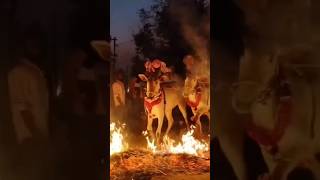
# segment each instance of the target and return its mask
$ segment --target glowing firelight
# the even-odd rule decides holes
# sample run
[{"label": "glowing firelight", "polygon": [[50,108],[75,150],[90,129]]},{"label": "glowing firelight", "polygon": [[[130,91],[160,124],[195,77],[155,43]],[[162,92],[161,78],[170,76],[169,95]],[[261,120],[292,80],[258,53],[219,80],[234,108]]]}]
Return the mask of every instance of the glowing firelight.
[{"label": "glowing firelight", "polygon": [[149,139],[147,131],[143,131],[142,134],[146,137],[147,143],[147,148],[153,152],[154,153],[158,152],[157,151],[157,148],[155,144],[155,140],[150,141],[150,139]]},{"label": "glowing firelight", "polygon": [[116,123],[112,122],[110,125],[110,156],[112,156],[114,154],[122,152],[126,150],[128,146],[125,142],[124,139],[123,134],[123,130],[125,126],[125,124],[119,127],[116,126]]},{"label": "glowing firelight", "polygon": [[181,142],[177,143],[172,139],[171,139],[167,136],[164,137],[164,141],[160,146],[162,147],[158,148],[157,147],[153,139],[151,142],[149,138],[147,135],[147,131],[144,131],[143,134],[146,138],[147,142],[147,148],[153,152],[154,153],[162,153],[183,154],[189,154],[198,156],[202,156],[204,152],[210,151],[209,150],[209,145],[205,141],[201,141],[196,139],[193,137],[194,131],[194,127],[192,126],[190,131],[186,132],[182,137]]}]

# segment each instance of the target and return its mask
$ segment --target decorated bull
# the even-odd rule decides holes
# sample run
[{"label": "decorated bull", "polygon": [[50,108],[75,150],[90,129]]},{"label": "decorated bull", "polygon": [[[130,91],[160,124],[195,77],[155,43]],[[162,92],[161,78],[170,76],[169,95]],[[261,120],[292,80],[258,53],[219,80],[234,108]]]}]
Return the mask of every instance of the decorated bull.
[{"label": "decorated bull", "polygon": [[153,130],[152,125],[154,119],[158,119],[158,125],[155,136],[157,144],[159,144],[164,117],[166,117],[168,121],[168,126],[165,135],[168,135],[174,121],[172,114],[172,110],[177,106],[181,112],[185,121],[188,129],[189,127],[187,117],[185,102],[180,92],[183,90],[178,87],[172,87],[173,82],[169,81],[168,74],[171,70],[167,68],[165,63],[159,60],[154,60],[152,61],[147,61],[145,64],[146,70],[146,74],[139,74],[139,78],[146,83],[146,93],[144,99],[144,105],[148,120],[147,125],[147,129],[149,134],[154,138],[154,134]]},{"label": "decorated bull", "polygon": [[193,70],[198,68],[195,65],[194,59],[190,56],[186,56],[184,60],[188,74],[185,80],[184,87],[183,95],[186,101],[187,105],[191,108],[193,113],[193,117],[191,117],[191,120],[196,124],[199,129],[200,135],[202,135],[202,128],[200,118],[202,115],[206,115],[210,120],[210,98],[209,77],[199,75]]},{"label": "decorated bull", "polygon": [[[245,49],[244,56],[240,63],[240,73],[239,82],[235,87],[233,104],[238,113],[244,116],[243,120],[238,115],[238,120],[247,127],[248,134],[260,145],[271,175],[271,179],[284,179],[295,174],[295,179],[320,179],[315,170],[317,162],[315,156],[319,150],[319,111],[319,64],[319,26],[317,22],[320,14],[319,7],[319,1],[315,0],[305,1],[296,0],[292,1],[288,0],[279,1],[275,0],[263,0],[257,1],[238,0],[234,1],[239,8],[238,22],[243,21],[243,27],[247,30],[238,38],[243,40]],[[297,177],[298,172],[296,166],[305,168],[304,174],[313,174],[316,178]],[[242,171],[237,174],[245,174],[245,167]]]},{"label": "decorated bull", "polygon": [[308,169],[316,179],[320,179],[320,164],[317,155],[320,151],[320,111],[316,106],[319,102],[319,80],[313,77],[319,76],[316,67],[319,67],[315,61],[304,59],[305,52],[310,50],[304,49],[300,55],[296,57],[292,56],[298,52],[293,48],[287,52],[281,51],[274,54],[263,54],[251,51],[251,49],[245,50],[245,55],[240,64],[240,72],[239,81],[235,86],[233,105],[237,112],[244,115],[247,115],[243,122],[246,127],[248,135],[259,144],[270,173],[268,176],[264,176],[264,179],[274,179],[285,180],[289,176],[291,172],[300,168]]},{"label": "decorated bull", "polygon": [[199,131],[201,135],[202,133],[202,128],[200,118],[202,115],[206,115],[209,119],[210,117],[210,102],[209,89],[207,79],[202,79],[198,77],[194,77],[190,76],[185,79],[185,84],[183,94],[187,104],[191,109],[193,113],[193,115],[190,119],[199,127]]}]

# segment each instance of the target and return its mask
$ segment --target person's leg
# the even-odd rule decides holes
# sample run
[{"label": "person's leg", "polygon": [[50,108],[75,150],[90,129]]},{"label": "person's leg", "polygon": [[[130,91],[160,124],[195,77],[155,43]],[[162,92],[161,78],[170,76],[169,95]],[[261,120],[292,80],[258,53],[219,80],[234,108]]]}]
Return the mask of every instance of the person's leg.
[{"label": "person's leg", "polygon": [[82,152],[84,151],[81,144],[82,144],[85,139],[83,138],[86,136],[86,132],[84,129],[82,133],[81,131],[81,126],[83,119],[82,117],[75,115],[74,114],[72,120],[70,123],[70,147],[71,145],[70,152],[70,156],[68,165],[68,169],[70,169],[69,175],[70,179],[74,180],[81,179],[82,177],[82,172],[80,171],[83,171],[81,167],[83,163],[87,163],[83,160],[86,159],[82,157],[84,153]]},{"label": "person's leg", "polygon": [[110,120],[111,122],[115,122],[120,121],[121,117],[121,108],[118,106],[116,106],[115,108],[114,106],[113,115]]},{"label": "person's leg", "polygon": [[124,105],[119,108],[120,114],[120,120],[118,120],[122,123],[127,123],[127,110],[125,105]]},{"label": "person's leg", "polygon": [[44,167],[45,157],[44,145],[35,139],[31,139],[25,140],[22,144],[21,142],[20,151],[21,158],[19,162],[21,166],[21,179],[28,180],[39,180],[43,179],[44,176],[45,178],[46,170],[48,170]]},{"label": "person's leg", "polygon": [[24,180],[25,178],[25,174],[26,170],[25,169],[25,164],[27,164],[23,162],[27,161],[23,159],[25,159],[25,150],[24,143],[20,144],[22,143],[16,145],[16,148],[12,158],[14,161],[14,165],[15,169],[13,170],[16,172],[13,172],[9,175],[14,179],[19,179]]},{"label": "person's leg", "polygon": [[71,175],[73,180],[84,179],[95,179],[94,174],[95,176],[94,169],[95,167],[93,161],[93,156],[94,154],[92,150],[96,148],[91,144],[94,144],[93,131],[94,133],[94,127],[92,124],[97,120],[89,116],[85,116],[87,117],[79,117],[77,122],[74,123],[75,127],[74,128],[73,137],[72,160],[71,165],[70,163],[72,170]]}]

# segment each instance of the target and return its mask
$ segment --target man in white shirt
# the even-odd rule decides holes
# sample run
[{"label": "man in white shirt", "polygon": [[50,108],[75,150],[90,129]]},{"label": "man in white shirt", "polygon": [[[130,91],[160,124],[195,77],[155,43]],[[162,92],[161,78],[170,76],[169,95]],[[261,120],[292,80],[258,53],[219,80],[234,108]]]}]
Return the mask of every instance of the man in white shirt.
[{"label": "man in white shirt", "polygon": [[123,121],[125,111],[126,97],[126,91],[125,86],[123,82],[123,72],[122,70],[118,70],[116,73],[116,79],[114,83],[112,85],[113,100],[114,106],[114,112],[117,119],[118,117],[120,121]]},{"label": "man in white shirt", "polygon": [[45,173],[43,161],[46,156],[46,146],[48,137],[49,101],[47,83],[47,81],[42,71],[36,64],[40,63],[40,44],[34,40],[26,40],[24,56],[20,59],[18,63],[8,74],[8,84],[9,90],[12,119],[17,140],[18,146],[17,150],[19,151],[18,158],[19,162],[22,166],[28,178],[35,179],[40,178]]},{"label": "man in white shirt", "polygon": [[48,96],[47,81],[43,73],[39,67],[34,63],[30,59],[38,53],[36,49],[32,46],[34,45],[29,45],[29,49],[26,50],[33,55],[29,55],[30,58],[25,57],[20,59],[18,64],[9,72],[8,77],[9,90],[13,123],[15,128],[16,137],[19,144],[28,139],[33,138],[46,138],[48,135],[48,115],[49,107]]},{"label": "man in white shirt", "polygon": [[46,84],[46,80],[41,71],[37,66],[27,59],[21,59],[19,64],[14,69],[9,72],[8,80],[9,82],[9,90],[11,102],[11,110],[12,114],[13,122],[15,129],[17,140],[19,144],[30,138],[48,137],[48,92]]}]

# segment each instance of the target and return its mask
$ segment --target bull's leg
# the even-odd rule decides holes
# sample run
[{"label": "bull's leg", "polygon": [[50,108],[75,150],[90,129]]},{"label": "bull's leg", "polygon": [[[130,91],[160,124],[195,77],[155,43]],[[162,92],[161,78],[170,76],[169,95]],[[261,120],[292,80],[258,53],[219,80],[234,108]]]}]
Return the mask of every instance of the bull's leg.
[{"label": "bull's leg", "polygon": [[195,125],[195,136],[200,137],[202,137],[202,129],[200,119],[200,115],[198,109],[197,111],[193,110],[193,116],[191,118],[192,123],[193,121],[193,125]]},{"label": "bull's leg", "polygon": [[273,180],[273,179],[276,180],[284,180],[288,179],[286,178],[288,171],[287,173],[289,166],[290,168],[290,162],[282,161],[278,161],[275,167],[271,173],[270,175],[270,179]]},{"label": "bull's leg", "polygon": [[165,112],[168,122],[168,126],[166,132],[166,134],[164,135],[168,136],[170,130],[173,124],[174,118],[173,120],[172,111],[170,110],[166,110],[166,112]]},{"label": "bull's leg", "polygon": [[187,117],[186,106],[181,104],[178,105],[180,111],[182,114],[186,124],[187,128],[188,132],[190,128]]},{"label": "bull's leg", "polygon": [[191,118],[192,121],[196,123],[205,112],[204,109],[201,108],[200,110],[200,108],[198,109],[196,111],[195,110],[193,114],[194,114]]},{"label": "bull's leg", "polygon": [[158,117],[158,126],[156,132],[156,140],[158,146],[160,143],[161,133],[163,122],[164,117],[164,113],[159,113],[157,117]]},{"label": "bull's leg", "polygon": [[270,172],[274,169],[275,165],[275,163],[274,159],[271,154],[261,147],[261,152],[265,161],[266,164],[268,168],[269,173]]},{"label": "bull's leg", "polygon": [[192,115],[191,119],[193,122],[197,122],[199,118],[199,114],[200,115],[198,112],[199,111],[195,112],[193,116]]},{"label": "bull's leg", "polygon": [[[204,116],[205,114],[208,118],[209,123],[208,121],[209,125],[209,131],[211,137],[211,133],[212,127],[211,128],[212,124],[210,122],[210,118],[211,120],[210,115],[210,109],[207,109],[205,113],[204,111]],[[212,136],[213,136],[213,135],[212,134]]]},{"label": "bull's leg", "polygon": [[[196,131],[199,133],[197,133],[201,139],[203,136],[202,127],[200,118],[199,117],[197,121],[196,120],[196,125],[198,130]],[[200,117],[200,115],[198,116]]]},{"label": "bull's leg", "polygon": [[208,117],[209,122],[210,120],[210,110],[206,110],[208,111],[204,114]]},{"label": "bull's leg", "polygon": [[199,131],[199,136],[202,137],[203,135],[202,127],[200,117],[205,114],[207,113],[207,109],[204,107],[200,108],[195,112],[195,114],[193,118],[195,119],[192,119],[196,122],[197,128],[199,129],[198,133]]},{"label": "bull's leg", "polygon": [[150,115],[148,115],[147,130],[149,135],[150,135],[153,140],[154,138],[154,134],[152,125],[153,119]]}]

